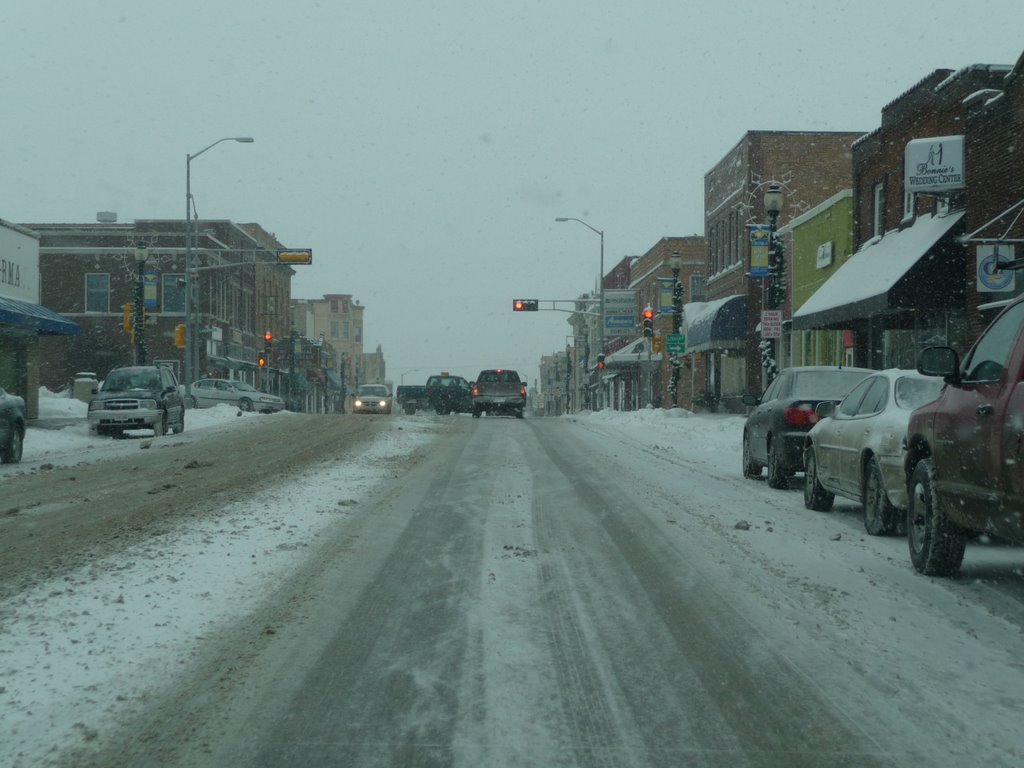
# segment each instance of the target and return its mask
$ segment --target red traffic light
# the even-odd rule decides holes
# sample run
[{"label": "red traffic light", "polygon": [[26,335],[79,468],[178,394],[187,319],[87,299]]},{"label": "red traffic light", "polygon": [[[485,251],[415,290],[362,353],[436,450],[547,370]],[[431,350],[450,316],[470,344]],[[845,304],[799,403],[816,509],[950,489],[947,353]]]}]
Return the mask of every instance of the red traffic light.
[{"label": "red traffic light", "polygon": [[597,357],[597,369],[602,371],[605,367],[605,354],[601,353]]},{"label": "red traffic light", "polygon": [[266,344],[270,344],[273,339],[273,335],[271,331],[267,329],[263,335],[264,340]]},{"label": "red traffic light", "polygon": [[650,307],[646,307],[643,311],[643,318],[646,320],[652,320],[654,315],[653,311]]},{"label": "red traffic light", "polygon": [[533,299],[515,299],[513,302],[513,311],[538,311],[539,305],[539,300]]}]

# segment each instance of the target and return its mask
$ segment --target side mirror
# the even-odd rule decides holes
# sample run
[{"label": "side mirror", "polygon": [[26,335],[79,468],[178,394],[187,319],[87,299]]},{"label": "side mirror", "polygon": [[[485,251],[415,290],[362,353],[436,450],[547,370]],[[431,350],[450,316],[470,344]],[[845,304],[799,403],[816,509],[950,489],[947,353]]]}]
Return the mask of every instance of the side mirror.
[{"label": "side mirror", "polygon": [[959,358],[955,350],[946,346],[926,347],[921,353],[917,363],[917,371],[925,375],[939,376],[949,383],[959,383]]},{"label": "side mirror", "polygon": [[819,419],[822,419],[830,417],[835,413],[836,405],[833,401],[824,401],[817,404],[815,408],[815,412]]},{"label": "side mirror", "polygon": [[744,394],[742,397],[742,404],[753,407],[758,405],[758,397],[754,395],[750,394]]}]

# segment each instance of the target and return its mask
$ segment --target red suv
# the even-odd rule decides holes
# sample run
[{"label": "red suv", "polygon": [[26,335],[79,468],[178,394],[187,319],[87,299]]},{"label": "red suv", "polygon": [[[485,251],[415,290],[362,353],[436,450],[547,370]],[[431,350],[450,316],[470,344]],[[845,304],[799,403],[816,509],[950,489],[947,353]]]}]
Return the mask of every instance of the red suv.
[{"label": "red suv", "polygon": [[917,367],[921,373],[945,377],[946,385],[938,399],[914,411],[909,420],[905,466],[909,497],[908,538],[911,561],[922,574],[942,576],[954,575],[962,563],[967,539],[973,533],[988,533],[1024,544],[1024,338],[1024,296],[1007,306],[983,333],[962,361],[951,347],[929,347],[922,352]]}]

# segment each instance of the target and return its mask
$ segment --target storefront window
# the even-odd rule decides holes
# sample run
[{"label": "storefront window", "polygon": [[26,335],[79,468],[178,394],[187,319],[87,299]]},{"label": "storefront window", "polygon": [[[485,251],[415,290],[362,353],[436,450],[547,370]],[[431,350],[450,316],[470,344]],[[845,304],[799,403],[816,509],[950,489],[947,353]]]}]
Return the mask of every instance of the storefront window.
[{"label": "storefront window", "polygon": [[161,305],[163,313],[184,313],[185,309],[185,292],[184,285],[179,283],[184,281],[184,274],[164,274],[162,282],[162,294]]}]

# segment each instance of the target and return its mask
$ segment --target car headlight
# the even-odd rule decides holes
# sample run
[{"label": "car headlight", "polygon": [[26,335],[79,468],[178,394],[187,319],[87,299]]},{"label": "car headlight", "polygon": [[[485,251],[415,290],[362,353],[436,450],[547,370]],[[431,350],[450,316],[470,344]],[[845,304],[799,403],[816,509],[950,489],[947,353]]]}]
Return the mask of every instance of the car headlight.
[{"label": "car headlight", "polygon": [[98,410],[102,409],[102,402],[97,400],[92,400],[89,402],[88,409],[89,411]]},{"label": "car headlight", "polygon": [[157,409],[157,402],[151,399],[149,400],[139,400],[139,407],[142,409]]},{"label": "car headlight", "polygon": [[357,407],[361,407],[363,404],[361,400],[360,399],[356,399],[353,404]]},{"label": "car headlight", "polygon": [[385,400],[381,400],[379,403],[379,406],[382,407],[386,407],[386,402]]}]

